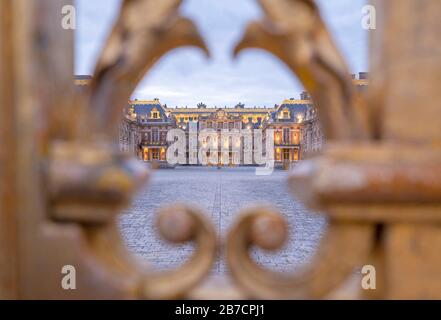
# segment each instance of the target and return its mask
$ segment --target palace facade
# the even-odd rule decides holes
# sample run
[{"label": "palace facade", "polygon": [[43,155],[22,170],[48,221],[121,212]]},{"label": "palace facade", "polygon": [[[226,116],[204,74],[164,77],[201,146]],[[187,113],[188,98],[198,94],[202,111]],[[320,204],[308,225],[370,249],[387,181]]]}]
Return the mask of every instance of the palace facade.
[{"label": "palace facade", "polygon": [[[124,109],[120,129],[119,143],[122,150],[133,153],[141,160],[159,166],[169,166],[167,159],[167,150],[171,143],[167,141],[167,133],[172,129],[181,129],[186,133],[187,147],[185,155],[187,164],[192,164],[190,159],[196,157],[189,148],[189,136],[191,128],[196,130],[211,129],[219,134],[218,140],[219,148],[218,163],[209,163],[213,165],[231,165],[237,156],[241,165],[245,164],[244,159],[244,143],[243,139],[231,143],[231,148],[227,161],[221,154],[221,132],[225,130],[233,130],[240,132],[252,129],[261,129],[263,134],[263,144],[265,149],[265,137],[269,129],[274,130],[274,157],[276,166],[287,166],[320,151],[324,142],[324,136],[318,120],[318,113],[308,93],[303,92],[298,99],[293,98],[285,100],[271,108],[261,107],[250,108],[241,103],[231,108],[225,107],[209,107],[201,102],[195,107],[179,107],[171,108],[157,99],[146,101],[136,100],[130,101]],[[368,83],[368,73],[360,72],[358,76],[353,75],[354,84],[362,91]],[[89,76],[76,76],[76,82],[77,86],[87,86],[90,80]]]},{"label": "palace facade", "polygon": [[[244,165],[244,149],[239,147],[244,145],[243,138],[235,142],[236,148],[231,147],[226,163],[221,154],[221,133],[226,130],[240,132],[247,130],[253,133],[255,129],[261,129],[264,138],[268,129],[274,129],[274,155],[277,166],[289,162],[296,162],[302,158],[301,142],[303,123],[313,106],[310,99],[292,99],[286,100],[272,108],[247,108],[240,103],[233,108],[209,108],[202,103],[194,108],[169,108],[156,99],[151,101],[131,101],[125,110],[120,132],[120,143],[122,150],[134,153],[140,159],[147,162],[154,162],[162,167],[167,165],[166,151],[169,146],[167,139],[167,132],[171,129],[176,128],[183,129],[188,137],[192,125],[197,131],[208,129],[214,130],[220,136],[216,139],[219,146],[218,163],[211,165],[231,165],[236,156],[240,164]],[[190,165],[190,151],[187,142],[186,157]]]}]

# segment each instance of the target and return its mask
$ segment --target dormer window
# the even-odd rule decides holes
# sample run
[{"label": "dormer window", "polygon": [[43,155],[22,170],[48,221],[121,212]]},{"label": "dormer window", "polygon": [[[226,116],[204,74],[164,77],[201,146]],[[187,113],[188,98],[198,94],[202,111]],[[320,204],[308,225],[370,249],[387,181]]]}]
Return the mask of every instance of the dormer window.
[{"label": "dormer window", "polygon": [[286,109],[283,109],[280,115],[280,118],[283,119],[290,119],[290,113],[289,109],[285,108]]},{"label": "dormer window", "polygon": [[154,108],[154,110],[153,108],[150,114],[150,118],[153,119],[158,119],[160,118],[160,114],[158,110],[159,109]]}]

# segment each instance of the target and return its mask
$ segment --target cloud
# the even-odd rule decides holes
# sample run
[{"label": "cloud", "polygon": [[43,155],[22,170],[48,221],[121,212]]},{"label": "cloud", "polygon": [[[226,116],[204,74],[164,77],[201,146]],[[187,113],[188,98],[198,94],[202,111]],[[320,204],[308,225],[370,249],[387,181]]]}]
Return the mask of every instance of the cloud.
[{"label": "cloud", "polygon": [[[247,23],[251,20],[258,19],[263,15],[255,0],[188,0],[183,2],[181,10],[182,14],[193,19],[200,30],[213,54],[212,60],[207,61],[199,50],[187,48],[175,50],[164,57],[150,70],[133,94],[133,98],[144,99],[159,98],[170,106],[193,106],[202,101],[211,106],[233,106],[240,101],[249,106],[272,106],[286,98],[297,97],[302,89],[296,78],[279,60],[267,53],[257,50],[249,50],[242,54],[236,62],[231,60],[231,50],[242,34]],[[352,72],[364,71],[367,67],[367,33],[360,26],[361,10],[366,0],[320,0],[318,3],[337,43],[346,57]],[[76,73],[92,74],[95,62],[120,6],[120,0],[76,0],[78,15]]]}]

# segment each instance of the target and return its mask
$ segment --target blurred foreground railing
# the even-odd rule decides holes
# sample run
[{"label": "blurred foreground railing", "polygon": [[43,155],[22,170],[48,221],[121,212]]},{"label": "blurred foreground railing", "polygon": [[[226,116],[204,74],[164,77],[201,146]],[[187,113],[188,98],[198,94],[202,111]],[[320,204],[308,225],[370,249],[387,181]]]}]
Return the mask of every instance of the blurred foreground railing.
[{"label": "blurred foreground railing", "polygon": [[[202,213],[185,206],[163,208],[157,226],[165,238],[173,242],[194,241],[197,249],[186,265],[177,270],[161,273],[139,264],[123,245],[116,223],[118,214],[129,204],[135,191],[148,180],[149,172],[134,159],[118,152],[116,136],[121,109],[140,80],[160,56],[179,46],[196,46],[209,53],[192,22],[178,16],[179,0],[126,0],[97,64],[90,88],[81,94],[73,90],[73,33],[61,27],[59,16],[68,0],[15,0],[1,2],[0,14],[0,298],[40,299],[121,298],[165,299],[170,298],[322,298],[343,296],[357,298],[441,298],[441,104],[441,92],[438,87],[441,74],[441,43],[437,40],[441,26],[441,1],[399,0],[375,1],[378,29],[371,32],[371,79],[367,96],[361,96],[354,90],[349,70],[337,50],[313,0],[260,0],[266,16],[263,21],[250,23],[235,52],[254,47],[269,51],[285,62],[311,95],[318,110],[328,143],[322,154],[295,167],[288,178],[295,195],[329,215],[328,229],[314,259],[302,274],[277,274],[258,266],[249,255],[249,248],[254,245],[270,250],[279,248],[287,234],[287,226],[280,215],[267,208],[250,209],[242,214],[229,231],[225,244],[227,261],[234,281],[225,291],[216,289],[224,283],[208,285],[205,281],[219,246],[213,226]],[[377,278],[376,290],[364,291],[353,271],[366,265],[375,266]],[[65,290],[61,284],[63,266],[74,266],[76,271],[76,290]],[[346,284],[356,282],[351,291]]]}]

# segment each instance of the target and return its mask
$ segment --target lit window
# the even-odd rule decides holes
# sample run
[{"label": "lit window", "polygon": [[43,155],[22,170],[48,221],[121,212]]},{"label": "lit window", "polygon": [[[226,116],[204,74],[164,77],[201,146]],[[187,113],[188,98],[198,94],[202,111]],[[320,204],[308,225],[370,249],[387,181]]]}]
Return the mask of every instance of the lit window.
[{"label": "lit window", "polygon": [[285,108],[286,109],[283,109],[281,113],[279,115],[279,119],[290,119],[290,113],[289,109]]},{"label": "lit window", "polygon": [[153,119],[158,119],[160,118],[160,114],[158,110],[155,108],[151,111],[150,116],[150,118]]},{"label": "lit window", "polygon": [[290,150],[288,149],[283,149],[283,160],[285,161],[289,161],[290,159]]}]

